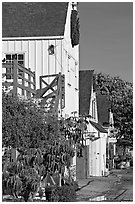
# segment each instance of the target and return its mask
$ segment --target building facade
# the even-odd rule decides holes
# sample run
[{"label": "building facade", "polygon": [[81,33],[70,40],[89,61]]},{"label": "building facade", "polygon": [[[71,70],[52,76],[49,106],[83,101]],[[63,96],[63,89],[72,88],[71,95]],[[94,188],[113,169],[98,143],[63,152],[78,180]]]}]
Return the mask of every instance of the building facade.
[{"label": "building facade", "polygon": [[[71,3],[63,2],[3,2],[2,7],[2,59],[5,59],[6,62],[11,62],[15,59],[23,66],[30,69],[33,72],[35,72],[36,82],[36,89],[40,88],[40,76],[46,76],[46,83],[50,84],[54,78],[49,75],[55,75],[60,73],[65,76],[65,105],[62,111],[62,115],[67,118],[72,112],[76,112],[78,114],[79,109],[78,104],[78,92],[79,62],[79,30],[77,30],[79,25],[79,21],[78,17],[77,6]],[[19,90],[18,94],[22,94]],[[73,37],[77,35],[77,38]]]},{"label": "building facade", "polygon": [[[107,100],[104,96],[100,96],[105,99],[105,103],[101,103],[103,102],[96,91],[94,82],[93,77],[94,70],[81,70],[79,73],[79,114],[87,119],[87,129],[84,134],[85,144],[84,150],[83,150],[81,158],[77,158],[77,178],[87,178],[91,176],[106,176],[108,173],[109,169],[107,164],[108,152],[107,148],[110,143],[110,120],[113,120],[113,114],[109,112],[109,108],[110,108],[109,104]],[[102,123],[105,122],[104,124]],[[107,122],[107,127],[106,125]],[[84,168],[81,167],[83,166]]]}]

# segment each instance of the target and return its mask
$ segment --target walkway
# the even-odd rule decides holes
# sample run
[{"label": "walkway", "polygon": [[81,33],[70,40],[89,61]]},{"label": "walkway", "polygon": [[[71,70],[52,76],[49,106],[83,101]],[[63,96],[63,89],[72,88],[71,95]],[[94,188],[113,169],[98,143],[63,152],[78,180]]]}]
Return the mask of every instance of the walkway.
[{"label": "walkway", "polygon": [[133,170],[131,169],[126,169],[122,170],[116,170],[112,171],[110,175],[107,177],[92,177],[88,179],[83,179],[78,181],[79,186],[80,190],[77,191],[77,201],[117,201],[121,200],[128,201],[132,201],[133,199]]}]

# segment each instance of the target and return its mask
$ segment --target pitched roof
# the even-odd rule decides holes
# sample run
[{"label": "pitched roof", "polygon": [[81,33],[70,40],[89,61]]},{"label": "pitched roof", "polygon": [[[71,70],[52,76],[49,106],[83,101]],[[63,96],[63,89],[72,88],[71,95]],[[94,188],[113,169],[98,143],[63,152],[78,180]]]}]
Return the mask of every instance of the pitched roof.
[{"label": "pitched roof", "polygon": [[55,36],[60,36],[64,35],[64,31],[66,19],[68,4],[68,2],[3,2],[2,5],[2,37],[24,37]]},{"label": "pitched roof", "polygon": [[107,98],[107,96],[99,94],[96,95],[97,101],[97,105],[98,121],[99,123],[104,126],[107,125],[109,125],[109,109],[111,108],[111,104]]},{"label": "pitched roof", "polygon": [[96,123],[92,121],[89,122],[99,131],[103,133],[107,133],[107,131],[98,123]]},{"label": "pitched roof", "polygon": [[80,71],[79,72],[79,114],[81,115],[85,114],[87,115],[89,114],[90,104],[91,95],[91,91],[93,80],[93,74],[94,70],[82,70]]}]

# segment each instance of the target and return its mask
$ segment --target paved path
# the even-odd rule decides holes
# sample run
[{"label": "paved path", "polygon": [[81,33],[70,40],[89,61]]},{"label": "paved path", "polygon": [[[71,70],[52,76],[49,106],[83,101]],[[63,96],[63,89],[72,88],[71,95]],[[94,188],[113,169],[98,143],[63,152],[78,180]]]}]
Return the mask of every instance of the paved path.
[{"label": "paved path", "polygon": [[133,201],[133,170],[132,168],[128,168],[130,169],[121,170],[118,175],[120,177],[120,181],[117,183],[115,185],[112,192],[110,190],[110,194],[107,195],[109,200],[121,202],[124,201]]},{"label": "paved path", "polygon": [[133,199],[133,170],[131,169],[126,169],[124,170],[115,170],[107,177],[92,177],[88,179],[83,179],[78,181],[80,189],[81,190],[77,191],[77,201],[132,201]]}]

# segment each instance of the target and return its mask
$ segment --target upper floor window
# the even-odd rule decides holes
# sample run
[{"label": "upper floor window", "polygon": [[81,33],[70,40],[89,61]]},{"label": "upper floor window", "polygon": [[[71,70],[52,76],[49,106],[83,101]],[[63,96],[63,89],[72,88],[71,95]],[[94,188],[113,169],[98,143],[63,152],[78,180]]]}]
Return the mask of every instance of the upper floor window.
[{"label": "upper floor window", "polygon": [[77,69],[78,64],[79,63],[75,62],[75,89],[78,90],[78,72],[77,74],[78,67]]},{"label": "upper floor window", "polygon": [[[12,54],[5,54],[6,63],[13,63],[13,60],[16,59],[18,63],[19,64],[24,66],[24,54],[18,53],[14,53]],[[6,69],[6,79],[12,79],[12,67],[11,69],[10,67]],[[19,74],[21,74],[21,70],[19,70]]]},{"label": "upper floor window", "polygon": [[92,116],[95,120],[96,116],[96,111],[95,107],[96,103],[95,105],[95,100],[92,100]]},{"label": "upper floor window", "polygon": [[67,76],[67,82],[70,87],[71,85],[71,59],[70,61],[71,58],[68,54],[68,62],[67,67],[68,65]]},{"label": "upper floor window", "polygon": [[5,56],[6,60],[6,64],[7,63],[11,62],[12,63],[14,59],[16,59],[18,63],[19,64],[24,66],[24,54],[15,53],[13,54],[6,54]]}]

